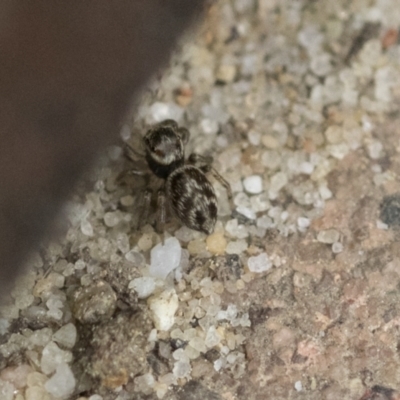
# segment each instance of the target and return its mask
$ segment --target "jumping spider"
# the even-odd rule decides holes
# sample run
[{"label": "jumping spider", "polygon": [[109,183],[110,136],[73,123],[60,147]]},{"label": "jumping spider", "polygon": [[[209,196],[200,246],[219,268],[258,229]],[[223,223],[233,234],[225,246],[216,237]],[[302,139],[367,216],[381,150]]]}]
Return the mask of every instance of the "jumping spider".
[{"label": "jumping spider", "polygon": [[[174,120],[166,120],[151,127],[142,139],[143,154],[127,144],[124,152],[128,158],[136,164],[138,155],[144,157],[144,169],[134,169],[127,172],[143,175],[148,182],[154,177],[158,178],[159,184],[157,195],[157,212],[156,229],[160,232],[164,230],[168,208],[183,225],[195,230],[209,234],[213,232],[217,217],[217,199],[214,189],[205,174],[210,173],[221,183],[227,192],[228,198],[232,204],[232,195],[230,185],[211,165],[212,159],[193,153],[185,161],[184,147],[187,143],[190,135],[187,129],[179,126]],[[153,195],[153,190],[148,187],[139,194],[137,213],[139,217],[138,228],[148,222]]]}]

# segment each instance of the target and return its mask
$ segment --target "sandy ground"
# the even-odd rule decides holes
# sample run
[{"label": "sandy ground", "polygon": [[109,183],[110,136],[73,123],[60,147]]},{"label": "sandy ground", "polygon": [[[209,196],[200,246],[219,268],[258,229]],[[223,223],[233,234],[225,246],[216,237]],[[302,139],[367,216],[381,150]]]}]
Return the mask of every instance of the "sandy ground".
[{"label": "sandy ground", "polygon": [[[214,167],[231,183],[235,204],[231,210],[223,187],[211,177],[219,199],[219,218],[212,236],[190,231],[171,218],[163,234],[156,233],[151,222],[137,231],[138,206],[135,197],[147,183],[138,175],[117,178],[133,165],[122,156],[122,141],[108,150],[65,207],[66,222],[60,222],[60,239],[35,254],[0,315],[0,398],[6,400],[51,400],[55,399],[126,400],[147,399],[192,400],[335,399],[363,400],[400,399],[400,249],[398,244],[400,221],[400,186],[397,176],[400,165],[400,47],[397,36],[400,17],[400,3],[396,0],[337,2],[258,0],[219,1],[210,7],[205,23],[186,36],[167,70],[160,73],[143,96],[139,107],[122,128],[121,137],[136,146],[150,125],[170,117],[192,132],[187,150],[214,157]],[[155,261],[157,254],[173,272],[162,278]]]}]

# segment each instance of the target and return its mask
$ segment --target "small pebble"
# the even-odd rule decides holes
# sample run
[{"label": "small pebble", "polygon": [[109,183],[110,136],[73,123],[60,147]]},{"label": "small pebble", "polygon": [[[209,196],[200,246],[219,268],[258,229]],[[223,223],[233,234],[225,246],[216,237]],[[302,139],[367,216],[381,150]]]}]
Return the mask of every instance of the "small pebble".
[{"label": "small pebble", "polygon": [[349,146],[345,143],[338,143],[340,144],[331,145],[327,146],[327,149],[331,156],[339,160],[341,160],[348,154],[350,150]]},{"label": "small pebble", "polygon": [[239,205],[236,209],[237,212],[243,215],[247,218],[252,220],[256,219],[256,212],[249,207]]},{"label": "small pebble", "polygon": [[319,193],[321,197],[323,200],[327,200],[331,198],[332,198],[332,193],[329,189],[328,187],[324,186],[320,186],[319,189]]},{"label": "small pebble", "polygon": [[252,130],[251,129],[248,133],[248,139],[251,144],[255,146],[259,146],[259,145],[261,141],[261,135],[259,132]]},{"label": "small pebble", "polygon": [[140,249],[144,252],[145,252],[151,249],[153,245],[153,239],[152,234],[148,233],[146,233],[142,235],[137,244]]},{"label": "small pebble", "polygon": [[332,244],[332,252],[336,254],[341,253],[343,250],[343,244],[339,242],[336,242]]},{"label": "small pebble", "polygon": [[159,122],[168,119],[172,119],[178,121],[180,121],[184,113],[184,109],[173,103],[156,102],[149,108],[150,116],[150,123]]},{"label": "small pebble", "polygon": [[199,352],[201,353],[205,353],[207,350],[207,348],[203,339],[198,336],[196,336],[189,341],[189,345]]},{"label": "small pebble", "polygon": [[247,262],[249,270],[252,272],[259,273],[267,271],[272,268],[272,263],[267,254],[265,252],[255,256],[249,257],[248,262]]},{"label": "small pebble", "polygon": [[137,267],[140,267],[144,265],[145,263],[145,259],[143,255],[141,253],[134,250],[128,251],[125,255],[126,260],[132,263]]},{"label": "small pebble", "polygon": [[91,324],[107,320],[111,317],[115,310],[117,300],[117,296],[111,286],[105,281],[101,280],[94,282],[85,287],[78,287],[72,296],[72,312],[75,318],[76,318],[82,323],[87,323]]},{"label": "small pebble", "polygon": [[300,164],[300,166],[299,171],[304,174],[309,175],[314,171],[314,165],[309,162],[304,162]]},{"label": "small pebble", "polygon": [[381,142],[377,141],[372,141],[368,146],[368,152],[371,159],[379,159],[382,155],[383,146]]},{"label": "small pebble", "polygon": [[49,328],[42,328],[44,329],[39,329],[33,332],[29,338],[29,340],[33,346],[37,346],[42,347],[46,346],[51,340],[52,339],[53,331]]},{"label": "small pebble", "polygon": [[[46,390],[45,388],[36,386],[32,386],[34,387],[29,387],[26,389],[25,396],[25,400],[52,400],[53,398]],[[7,400],[7,398],[5,399],[1,399],[3,400]]]},{"label": "small pebble", "polygon": [[207,332],[204,343],[209,348],[211,348],[218,345],[220,343],[222,338],[220,334],[216,328],[214,327],[216,326],[210,326]]},{"label": "small pebble", "polygon": [[83,219],[81,222],[80,229],[81,227],[81,231],[85,236],[89,236],[89,237],[93,236],[94,232],[93,228],[91,224],[87,219]]},{"label": "small pebble", "polygon": [[200,239],[196,239],[194,240],[193,240],[188,243],[187,250],[189,251],[190,255],[196,255],[206,251],[206,244],[204,240]]},{"label": "small pebble", "polygon": [[274,221],[273,223],[272,219],[268,216],[265,215],[257,219],[257,227],[265,229],[269,229],[274,226]]},{"label": "small pebble", "polygon": [[215,255],[220,255],[224,253],[227,245],[227,242],[222,232],[215,232],[207,237],[206,241],[207,249],[209,252]]},{"label": "small pebble", "polygon": [[270,183],[269,192],[277,193],[288,183],[288,179],[287,175],[283,172],[279,172],[277,173],[271,177]]},{"label": "small pebble", "polygon": [[317,53],[311,60],[310,68],[315,75],[320,76],[320,77],[325,76],[330,72],[332,68],[331,61],[331,56],[327,53]]},{"label": "small pebble", "polygon": [[333,229],[329,229],[327,230],[323,230],[319,232],[317,236],[317,240],[322,243],[328,244],[332,244],[338,241],[340,237],[340,233],[337,230]]},{"label": "small pebble", "polygon": [[163,331],[168,331],[173,325],[175,321],[175,314],[178,308],[179,302],[175,289],[171,288],[163,292],[156,296],[149,298],[148,303],[150,309],[152,313],[152,318],[157,329]]},{"label": "small pebble", "polygon": [[194,239],[196,234],[193,230],[185,226],[183,226],[176,231],[175,232],[175,237],[179,240],[183,242],[188,242]]},{"label": "small pebble", "polygon": [[134,279],[129,283],[128,288],[131,289],[135,290],[135,291],[140,299],[144,299],[150,296],[154,291],[156,286],[155,283],[155,279],[151,277],[142,277]]},{"label": "small pebble", "polygon": [[259,175],[254,175],[247,177],[243,180],[243,184],[245,189],[248,193],[254,194],[258,194],[262,192],[263,188],[262,179]]},{"label": "small pebble", "polygon": [[77,331],[76,326],[71,323],[67,323],[69,324],[65,325],[58,330],[53,336],[54,341],[62,346],[70,349],[71,348],[75,345],[77,337]]},{"label": "small pebble", "polygon": [[297,224],[300,230],[304,230],[310,226],[310,219],[308,218],[303,217],[299,217],[297,220]]},{"label": "small pebble", "polygon": [[173,371],[173,375],[177,378],[182,378],[189,377],[192,369],[189,360],[187,361],[178,361],[174,364]]},{"label": "small pebble", "polygon": [[249,233],[245,225],[239,224],[237,219],[232,219],[227,222],[225,228],[228,233],[232,236],[239,239],[244,239],[248,237]]},{"label": "small pebble", "polygon": [[302,386],[302,382],[300,381],[296,381],[294,385],[295,389],[295,390],[299,392],[302,391],[303,387]]},{"label": "small pebble", "polygon": [[240,279],[236,281],[236,286],[238,290],[243,290],[245,287],[245,282],[241,279]]},{"label": "small pebble", "polygon": [[240,240],[236,241],[233,241],[229,242],[226,248],[226,253],[229,254],[240,254],[246,250],[247,250],[248,246],[247,242],[244,240]]},{"label": "small pebble", "polygon": [[217,71],[216,76],[217,80],[227,83],[232,82],[235,77],[236,73],[236,69],[234,65],[220,65],[220,66]]},{"label": "small pebble", "polygon": [[168,274],[179,266],[181,257],[181,246],[179,242],[176,238],[173,237],[166,239],[164,245],[161,243],[158,244],[151,250],[150,257],[151,258],[149,271],[150,275],[156,278],[165,279],[168,275]]},{"label": "small pebble", "polygon": [[148,395],[152,393],[155,384],[155,380],[152,374],[148,373],[143,375],[139,376],[134,379],[134,390],[140,392],[145,393],[143,394]]},{"label": "small pebble", "polygon": [[[12,384],[15,388],[19,389],[25,387],[27,383],[27,379],[28,375],[32,372],[32,367],[26,364],[22,364],[15,367],[10,367],[3,369],[0,373],[0,381],[6,381]],[[1,387],[0,392],[1,394]]]},{"label": "small pebble", "polygon": [[340,143],[343,139],[343,130],[340,126],[332,125],[327,128],[325,132],[325,136],[329,144],[335,144]]},{"label": "small pebble", "polygon": [[67,364],[63,363],[57,366],[56,372],[45,384],[45,389],[52,395],[58,398],[64,398],[72,394],[74,390],[76,382],[73,374],[70,368]]},{"label": "small pebble", "polygon": [[388,230],[388,224],[385,223],[380,220],[377,220],[376,227],[379,229],[384,230]]},{"label": "small pebble", "polygon": [[38,372],[30,372],[32,373],[28,374],[27,381],[27,386],[30,387],[38,387],[43,386],[47,379],[46,375],[43,374]]},{"label": "small pebble", "polygon": [[86,263],[82,260],[77,260],[75,264],[74,265],[75,269],[78,270],[82,270],[86,267]]},{"label": "small pebble", "polygon": [[218,122],[213,120],[208,119],[206,118],[207,119],[202,119],[200,125],[201,130],[206,134],[210,135],[214,135],[218,132],[219,128]]},{"label": "small pebble", "polygon": [[59,273],[53,272],[48,275],[48,276],[37,281],[37,282],[33,290],[33,295],[36,297],[40,297],[49,293],[55,289],[56,288],[61,289],[64,285],[65,281],[65,277]]},{"label": "small pebble", "polygon": [[261,139],[262,142],[266,148],[271,149],[277,149],[280,145],[279,141],[273,136],[269,135],[263,135]]},{"label": "small pebble", "polygon": [[41,362],[41,368],[43,372],[47,375],[55,371],[58,366],[64,363],[68,363],[72,361],[72,354],[70,351],[66,351],[59,348],[54,342],[50,342],[43,350]]},{"label": "small pebble", "polygon": [[127,207],[132,206],[134,203],[134,197],[130,195],[127,195],[120,198],[120,202],[122,206]]}]

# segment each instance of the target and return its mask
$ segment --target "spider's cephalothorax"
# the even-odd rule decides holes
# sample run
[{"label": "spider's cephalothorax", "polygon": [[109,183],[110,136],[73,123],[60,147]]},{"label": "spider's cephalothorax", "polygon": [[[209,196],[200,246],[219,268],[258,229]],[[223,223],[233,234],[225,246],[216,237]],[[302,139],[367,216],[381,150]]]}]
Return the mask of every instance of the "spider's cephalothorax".
[{"label": "spider's cephalothorax", "polygon": [[[190,137],[187,129],[178,126],[174,120],[166,120],[154,126],[148,131],[143,139],[145,150],[145,157],[148,169],[156,176],[164,180],[164,185],[158,190],[157,201],[158,209],[157,228],[165,224],[167,206],[180,221],[189,228],[209,234],[213,231],[217,218],[217,198],[213,187],[207,178],[206,173],[210,172],[226,188],[230,202],[232,197],[229,184],[211,166],[211,160],[193,153],[185,162],[184,147]],[[152,197],[152,190],[146,189],[143,193],[138,212],[139,218],[138,225],[146,224]],[[130,148],[131,153],[135,153],[134,149]]]},{"label": "spider's cephalothorax", "polygon": [[181,136],[177,133],[178,126],[174,120],[167,120],[162,123],[155,126],[147,132],[144,138],[146,156],[146,160],[149,167],[156,176],[163,179],[166,179],[170,173],[184,164],[184,145]]}]

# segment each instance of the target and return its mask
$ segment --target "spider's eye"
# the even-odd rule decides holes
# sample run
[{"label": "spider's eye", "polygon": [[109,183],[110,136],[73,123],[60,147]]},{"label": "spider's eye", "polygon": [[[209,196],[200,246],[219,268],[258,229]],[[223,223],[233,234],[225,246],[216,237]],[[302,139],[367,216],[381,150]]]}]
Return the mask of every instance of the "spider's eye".
[{"label": "spider's eye", "polygon": [[159,148],[155,147],[157,146],[151,145],[149,147],[150,152],[156,154],[160,151]]},{"label": "spider's eye", "polygon": [[157,156],[160,157],[164,157],[165,153],[164,155],[164,152],[159,149],[158,149],[154,151]]}]

